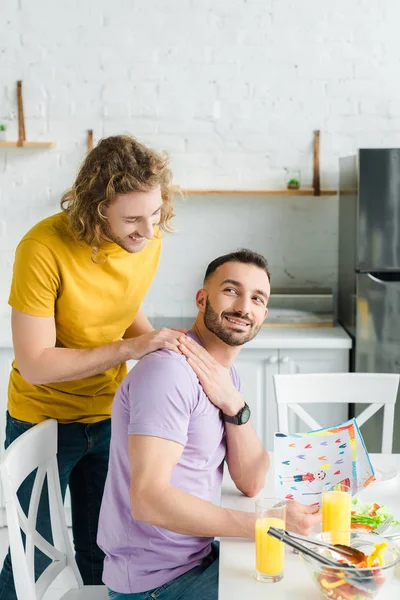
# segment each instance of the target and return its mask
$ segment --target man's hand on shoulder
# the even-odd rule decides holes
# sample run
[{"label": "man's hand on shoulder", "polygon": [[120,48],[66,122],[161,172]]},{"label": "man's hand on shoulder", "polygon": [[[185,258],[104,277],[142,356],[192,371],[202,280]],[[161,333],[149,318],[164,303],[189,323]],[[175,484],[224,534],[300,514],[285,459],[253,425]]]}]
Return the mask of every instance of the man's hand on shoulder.
[{"label": "man's hand on shoulder", "polygon": [[224,413],[230,416],[234,416],[244,407],[245,403],[240,393],[233,384],[229,370],[223,366],[217,361],[201,346],[196,341],[186,335],[185,338],[181,338],[178,347],[181,352],[187,359],[188,364],[190,365],[196,374],[205,393],[211,402]]},{"label": "man's hand on shoulder", "polygon": [[163,328],[159,330],[153,330],[134,338],[129,338],[124,341],[126,351],[129,356],[127,356],[126,360],[138,360],[147,354],[162,349],[166,349],[180,354],[179,346],[181,342],[179,340],[185,337],[180,330],[174,330],[166,328]]}]

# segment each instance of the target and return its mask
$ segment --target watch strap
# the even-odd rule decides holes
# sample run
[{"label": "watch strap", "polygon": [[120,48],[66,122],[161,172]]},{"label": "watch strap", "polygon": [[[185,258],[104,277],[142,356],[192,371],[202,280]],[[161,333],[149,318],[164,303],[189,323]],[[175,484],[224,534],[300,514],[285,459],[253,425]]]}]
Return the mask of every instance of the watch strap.
[{"label": "watch strap", "polygon": [[241,417],[242,413],[247,406],[248,409],[248,405],[245,401],[244,407],[242,407],[237,414],[233,416],[227,415],[224,413],[222,413],[224,421],[233,424],[237,425],[241,425],[242,423]]}]

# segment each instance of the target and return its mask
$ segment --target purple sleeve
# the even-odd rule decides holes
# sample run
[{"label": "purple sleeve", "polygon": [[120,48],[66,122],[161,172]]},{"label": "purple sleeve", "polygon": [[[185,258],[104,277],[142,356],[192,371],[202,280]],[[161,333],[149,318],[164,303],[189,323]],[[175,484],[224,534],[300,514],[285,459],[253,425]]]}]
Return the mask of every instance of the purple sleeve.
[{"label": "purple sleeve", "polygon": [[177,442],[184,446],[187,441],[187,435],[190,416],[196,405],[198,396],[197,391],[196,378],[183,357],[167,351],[160,351],[148,355],[142,358],[132,370],[129,375],[128,393],[130,418],[128,429],[129,434],[145,435],[158,437]]}]

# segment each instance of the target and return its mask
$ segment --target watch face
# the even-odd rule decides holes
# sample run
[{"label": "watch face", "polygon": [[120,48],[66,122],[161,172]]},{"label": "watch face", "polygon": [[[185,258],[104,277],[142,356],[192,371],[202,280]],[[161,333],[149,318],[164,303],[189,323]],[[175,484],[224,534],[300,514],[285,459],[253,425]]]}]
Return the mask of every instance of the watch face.
[{"label": "watch face", "polygon": [[247,406],[245,406],[242,412],[241,417],[241,423],[243,424],[247,423],[250,418],[251,414],[250,408]]}]

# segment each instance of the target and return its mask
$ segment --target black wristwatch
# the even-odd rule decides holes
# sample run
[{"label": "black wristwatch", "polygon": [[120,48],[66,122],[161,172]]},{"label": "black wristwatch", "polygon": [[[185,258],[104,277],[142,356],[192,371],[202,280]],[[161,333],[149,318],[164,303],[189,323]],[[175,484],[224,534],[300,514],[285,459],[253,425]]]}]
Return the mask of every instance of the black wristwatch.
[{"label": "black wristwatch", "polygon": [[251,412],[249,407],[246,402],[245,405],[235,416],[230,416],[223,413],[222,414],[224,421],[230,423],[238,425],[242,425],[248,422],[250,418],[251,414]]}]

